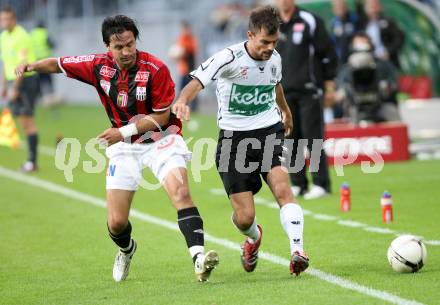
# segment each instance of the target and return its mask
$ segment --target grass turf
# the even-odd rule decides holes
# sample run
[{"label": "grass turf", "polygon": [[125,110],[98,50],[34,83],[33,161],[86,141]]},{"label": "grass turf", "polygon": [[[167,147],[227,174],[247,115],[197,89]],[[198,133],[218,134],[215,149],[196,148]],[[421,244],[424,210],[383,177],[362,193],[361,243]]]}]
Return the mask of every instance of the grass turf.
[{"label": "grass turf", "polygon": [[[206,248],[216,248],[222,261],[209,282],[202,284],[195,282],[192,266],[183,238],[177,233],[133,218],[134,235],[139,245],[128,280],[120,284],[113,283],[111,270],[116,249],[107,236],[105,210],[88,204],[0,176],[1,193],[0,236],[0,304],[269,304],[383,304],[387,302],[330,284],[308,274],[293,279],[285,267],[261,260],[255,273],[247,274],[242,270],[239,260],[239,253],[208,242]],[[363,174],[358,166],[345,167],[345,177],[337,177],[332,170],[333,195],[314,201],[300,200],[304,208],[313,212],[335,216],[341,219],[361,222],[367,225],[422,235],[429,240],[439,240],[440,208],[438,204],[440,179],[440,161],[413,161],[386,165],[380,174]],[[322,221],[307,215],[305,219],[305,248],[311,258],[311,266],[362,285],[428,304],[440,304],[439,263],[440,246],[428,246],[428,263],[418,274],[396,274],[389,268],[386,258],[386,250],[394,235],[381,234],[339,225],[334,221]],[[56,111],[40,109],[37,116],[42,145],[54,147],[57,134],[78,138],[83,145],[80,163],[93,160],[83,152],[85,142],[107,128],[109,124],[102,109],[97,107],[63,106]],[[192,195],[204,219],[206,231],[214,236],[241,243],[242,237],[231,224],[229,218],[231,210],[226,196],[217,196],[210,193],[209,189],[222,187],[215,168],[201,173],[201,183],[195,183],[190,173]],[[105,173],[86,174],[80,165],[73,173],[74,181],[68,184],[60,170],[56,169],[53,157],[40,155],[40,171],[32,176],[104,199]],[[288,258],[288,242],[279,222],[278,210],[257,205],[257,216],[265,231],[262,250]],[[134,209],[170,221],[176,221],[176,214],[163,190],[151,191],[141,189],[135,196]],[[185,131],[184,137],[208,137],[216,139],[217,132],[214,117],[194,116],[201,127],[196,131]],[[386,189],[393,193],[395,222],[385,225],[381,223],[380,195]],[[16,170],[25,157],[24,150],[13,151],[0,146],[0,166]],[[348,181],[352,189],[352,212],[343,214],[339,212],[338,186],[344,181]],[[258,195],[271,201],[270,193],[266,187]]]}]

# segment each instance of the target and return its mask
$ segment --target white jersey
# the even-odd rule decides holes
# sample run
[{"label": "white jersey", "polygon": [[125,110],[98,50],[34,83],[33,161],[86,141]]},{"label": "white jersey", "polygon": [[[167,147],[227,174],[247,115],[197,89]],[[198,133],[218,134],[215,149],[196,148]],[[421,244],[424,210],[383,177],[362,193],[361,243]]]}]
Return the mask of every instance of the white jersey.
[{"label": "white jersey", "polygon": [[274,51],[270,59],[265,61],[254,60],[248,53],[245,46],[245,41],[225,49],[215,54],[199,66],[197,70],[191,72],[191,76],[198,79],[204,87],[217,79],[217,88],[216,92],[218,103],[218,127],[225,130],[241,131],[259,129],[273,125],[281,121],[281,116],[276,101],[275,87],[281,80],[282,75],[281,58],[277,51]]}]

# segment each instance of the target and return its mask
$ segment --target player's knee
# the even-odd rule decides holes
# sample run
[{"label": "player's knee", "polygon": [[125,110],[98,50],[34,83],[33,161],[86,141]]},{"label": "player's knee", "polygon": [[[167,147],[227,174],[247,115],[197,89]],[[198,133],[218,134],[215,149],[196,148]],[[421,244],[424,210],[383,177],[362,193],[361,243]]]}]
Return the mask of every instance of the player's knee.
[{"label": "player's knee", "polygon": [[242,230],[245,230],[249,228],[253,224],[255,217],[256,216],[252,213],[248,212],[243,212],[245,213],[236,213],[235,217],[235,221],[238,228]]},{"label": "player's knee", "polygon": [[170,196],[174,203],[179,204],[183,204],[190,203],[192,202],[189,189],[188,186],[184,185],[179,185],[179,186],[175,188]]},{"label": "player's knee", "polygon": [[117,234],[123,231],[126,227],[128,223],[128,219],[118,216],[113,216],[108,218],[108,227],[111,233]]}]

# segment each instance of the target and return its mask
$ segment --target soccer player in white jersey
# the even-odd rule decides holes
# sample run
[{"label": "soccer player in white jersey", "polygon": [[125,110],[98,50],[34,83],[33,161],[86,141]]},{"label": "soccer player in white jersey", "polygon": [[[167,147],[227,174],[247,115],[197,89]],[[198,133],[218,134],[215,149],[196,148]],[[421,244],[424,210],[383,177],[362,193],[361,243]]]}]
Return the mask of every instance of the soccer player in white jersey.
[{"label": "soccer player in white jersey", "polygon": [[284,136],[292,132],[292,117],[284,96],[280,82],[282,73],[280,56],[275,50],[279,35],[279,16],[277,10],[269,5],[252,10],[249,21],[248,40],[229,47],[217,53],[201,64],[199,68],[191,73],[193,79],[182,91],[172,109],[178,118],[188,120],[190,111],[188,104],[192,101],[199,91],[212,82],[217,81],[218,117],[218,125],[220,129],[216,158],[216,165],[233,209],[232,220],[235,226],[247,237],[243,245],[241,257],[243,267],[248,272],[253,272],[257,264],[258,252],[262,238],[262,227],[256,221],[253,195],[259,191],[262,185],[261,178],[267,183],[280,207],[280,221],[289,238],[291,254],[290,272],[298,275],[308,267],[309,261],[303,250],[303,214],[302,209],[292,194],[286,169],[282,165]]}]

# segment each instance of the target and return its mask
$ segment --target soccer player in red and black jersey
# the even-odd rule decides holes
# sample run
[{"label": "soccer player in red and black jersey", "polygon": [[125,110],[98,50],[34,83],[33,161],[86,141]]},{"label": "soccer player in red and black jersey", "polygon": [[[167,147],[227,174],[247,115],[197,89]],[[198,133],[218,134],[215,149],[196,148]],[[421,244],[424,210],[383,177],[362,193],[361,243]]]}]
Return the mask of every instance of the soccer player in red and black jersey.
[{"label": "soccer player in red and black jersey", "polygon": [[203,221],[190,196],[187,179],[186,163],[191,154],[181,136],[181,122],[171,113],[170,108],[175,95],[174,85],[167,67],[162,61],[148,53],[137,50],[136,43],[139,33],[136,23],[127,16],[119,15],[105,18],[102,24],[102,37],[108,53],[45,59],[29,64],[24,64],[15,71],[20,78],[25,71],[35,71],[45,73],[61,73],[95,87],[112,126],[98,136],[110,145],[105,152],[109,159],[106,184],[107,194],[108,224],[109,235],[119,248],[113,270],[113,279],[118,282],[123,280],[127,277],[131,260],[138,244],[131,237],[132,228],[128,218],[132,200],[142,178],[142,169],[148,166],[162,184],[177,211],[179,228],[184,236],[194,263],[196,276],[199,281],[206,281],[219,261],[217,253],[212,250],[205,254],[204,247]]}]

